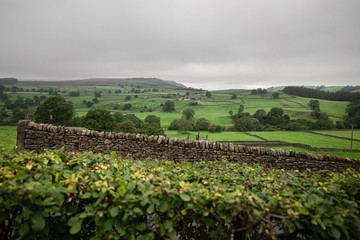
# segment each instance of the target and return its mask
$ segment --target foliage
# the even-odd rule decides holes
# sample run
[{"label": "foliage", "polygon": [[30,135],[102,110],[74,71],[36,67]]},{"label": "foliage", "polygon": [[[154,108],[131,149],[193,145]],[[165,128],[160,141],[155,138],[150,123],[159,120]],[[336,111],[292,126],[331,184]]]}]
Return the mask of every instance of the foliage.
[{"label": "foliage", "polygon": [[352,169],[342,173],[326,173],[290,171],[270,169],[265,170],[257,164],[253,165],[240,164],[227,161],[201,162],[190,163],[185,161],[177,164],[167,161],[139,161],[119,159],[115,153],[105,156],[88,153],[71,154],[58,151],[48,151],[42,154],[22,153],[11,151],[0,151],[0,207],[2,211],[0,218],[1,226],[7,226],[2,232],[1,239],[90,239],[163,239],[175,236],[179,239],[263,239],[267,238],[308,239],[359,239],[360,235],[360,174]]},{"label": "foliage", "polygon": [[146,122],[141,126],[141,130],[139,132],[148,136],[152,136],[150,135],[157,136],[159,135],[166,136],[165,132],[158,124]]},{"label": "foliage", "polygon": [[233,98],[233,100],[237,98],[237,94],[235,93],[233,93],[231,97],[232,100]]},{"label": "foliage", "polygon": [[184,118],[182,118],[178,123],[178,128],[177,130],[183,133],[186,133],[188,131],[192,131],[194,127],[193,126],[193,122],[190,120],[188,120]]},{"label": "foliage", "polygon": [[124,117],[125,120],[129,120],[134,123],[136,128],[140,128],[143,123],[143,121],[134,114],[126,114]]},{"label": "foliage", "polygon": [[194,118],[195,112],[193,109],[190,109],[189,108],[185,109],[182,113],[183,117],[187,120],[190,120]]},{"label": "foliage", "polygon": [[214,124],[211,124],[209,127],[208,131],[212,133],[218,132],[222,132],[224,129],[222,126]]},{"label": "foliage", "polygon": [[145,118],[144,123],[148,123],[158,125],[160,128],[161,126],[161,122],[160,117],[158,117],[154,115],[149,115]]},{"label": "foliage", "polygon": [[354,124],[355,129],[360,127],[360,100],[358,100],[353,102],[352,102],[347,106],[346,111],[347,115],[345,118],[345,123],[348,127],[352,124]]},{"label": "foliage", "polygon": [[72,117],[73,117],[74,113],[73,105],[65,100],[66,99],[60,96],[54,96],[47,99],[42,103],[40,105],[36,110],[34,115],[35,117],[35,121],[37,122],[54,124],[55,125],[63,125],[67,124]]},{"label": "foliage", "polygon": [[92,129],[100,131],[112,131],[115,129],[116,123],[115,119],[111,112],[105,109],[90,109],[84,117],[82,117],[81,121],[81,125],[89,129]]},{"label": "foliage", "polygon": [[167,100],[163,106],[163,111],[166,112],[170,112],[175,110],[175,106],[173,101]]},{"label": "foliage", "polygon": [[210,126],[210,121],[205,118],[202,118],[198,119],[195,123],[195,129],[199,131],[208,131],[208,130]]},{"label": "foliage", "polygon": [[125,121],[125,118],[123,114],[119,112],[115,112],[113,115],[115,119],[115,120],[117,123]]},{"label": "foliage", "polygon": [[206,93],[206,97],[209,98],[213,97],[212,96],[211,92],[207,91]]},{"label": "foliage", "polygon": [[124,122],[120,122],[117,126],[116,130],[119,132],[130,133],[134,133],[136,132],[136,128],[134,123],[133,122],[129,120],[125,120]]},{"label": "foliage", "polygon": [[254,130],[260,126],[258,125],[260,125],[258,120],[250,115],[251,114],[242,114],[242,117],[238,118],[234,123],[234,127],[233,128],[238,131],[249,131]]},{"label": "foliage", "polygon": [[273,98],[275,99],[279,99],[280,94],[278,93],[280,92],[274,92],[272,95]]},{"label": "foliage", "polygon": [[283,89],[284,92],[288,94],[304,97],[313,98],[323,99],[337,101],[355,101],[356,99],[360,99],[360,93],[356,93],[343,91],[331,92],[327,92],[319,90],[296,86],[288,86]]}]

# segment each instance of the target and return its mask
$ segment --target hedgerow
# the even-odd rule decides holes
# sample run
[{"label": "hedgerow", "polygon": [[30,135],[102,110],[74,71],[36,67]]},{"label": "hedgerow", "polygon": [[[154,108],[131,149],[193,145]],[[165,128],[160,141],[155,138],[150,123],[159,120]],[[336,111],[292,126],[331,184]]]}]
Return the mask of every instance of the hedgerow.
[{"label": "hedgerow", "polygon": [[88,153],[67,153],[60,151],[49,151],[39,154],[25,152],[0,150],[0,224],[1,239],[166,239],[175,236],[180,239],[271,239],[360,239],[360,175],[359,171],[351,170],[341,173],[306,172],[265,169],[258,165],[239,164],[227,161],[174,163],[169,161],[137,161],[129,159],[122,159],[114,153],[107,155]]}]

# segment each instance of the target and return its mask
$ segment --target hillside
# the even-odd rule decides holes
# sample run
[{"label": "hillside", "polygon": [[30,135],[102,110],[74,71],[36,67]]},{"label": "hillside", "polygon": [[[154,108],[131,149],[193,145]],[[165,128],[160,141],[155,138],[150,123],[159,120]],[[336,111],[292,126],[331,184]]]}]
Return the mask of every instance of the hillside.
[{"label": "hillside", "polygon": [[172,89],[181,88],[187,88],[183,84],[177,83],[174,81],[168,81],[155,78],[91,78],[89,79],[72,80],[52,81],[26,81],[28,80],[19,81],[19,83],[28,85],[39,86],[121,86],[121,85],[129,87],[150,88]]}]

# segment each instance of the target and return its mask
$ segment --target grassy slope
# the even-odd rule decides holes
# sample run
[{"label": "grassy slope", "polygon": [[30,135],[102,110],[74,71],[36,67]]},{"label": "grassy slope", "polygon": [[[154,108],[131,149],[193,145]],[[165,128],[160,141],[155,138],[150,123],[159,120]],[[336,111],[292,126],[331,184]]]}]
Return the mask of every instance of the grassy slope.
[{"label": "grassy slope", "polygon": [[8,126],[0,126],[0,147],[11,148],[15,146],[16,144],[17,129],[16,127]]},{"label": "grassy slope", "polygon": [[[205,132],[200,132],[200,138],[206,138],[206,135],[208,135],[208,139],[212,141],[261,141],[261,139],[251,136],[248,135],[242,132],[231,132],[213,133],[207,132],[203,131]],[[166,131],[166,135],[170,137],[175,138],[185,139],[189,135],[190,138],[195,140],[198,133],[198,132],[179,133],[180,132],[174,131]]]},{"label": "grassy slope", "polygon": [[[339,139],[337,138],[325,136],[304,132],[295,132],[277,131],[272,132],[249,132],[262,137],[268,140],[273,141],[282,141],[294,143],[300,143],[310,145],[314,147],[331,148],[350,149],[350,140]],[[360,142],[353,142],[353,149],[360,149]]]},{"label": "grassy slope", "polygon": [[[351,130],[338,130],[336,131],[315,131],[317,132],[330,135],[342,137],[351,138]],[[353,134],[353,138],[356,139],[360,140],[360,130],[354,130]]]}]

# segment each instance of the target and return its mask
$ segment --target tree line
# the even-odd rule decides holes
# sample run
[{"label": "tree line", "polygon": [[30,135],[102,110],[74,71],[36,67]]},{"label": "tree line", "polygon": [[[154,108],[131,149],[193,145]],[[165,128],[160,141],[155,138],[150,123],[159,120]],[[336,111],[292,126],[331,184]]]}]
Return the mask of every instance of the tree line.
[{"label": "tree line", "polygon": [[288,86],[283,89],[284,93],[288,94],[302,97],[315,98],[327,100],[338,101],[354,101],[358,99],[360,99],[360,93],[354,92],[343,91],[331,92],[327,92],[315,89],[305,88],[307,87],[293,86]]}]

